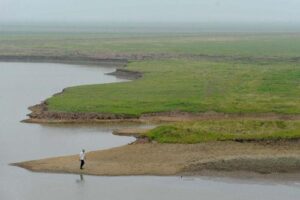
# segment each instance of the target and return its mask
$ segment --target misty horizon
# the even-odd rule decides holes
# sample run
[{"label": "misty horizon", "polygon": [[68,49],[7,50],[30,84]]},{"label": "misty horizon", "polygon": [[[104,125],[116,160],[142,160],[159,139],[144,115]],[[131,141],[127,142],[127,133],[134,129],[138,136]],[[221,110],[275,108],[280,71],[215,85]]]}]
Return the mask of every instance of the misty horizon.
[{"label": "misty horizon", "polygon": [[46,0],[42,1],[38,0],[0,0],[0,23],[7,23],[85,23],[89,22],[98,23],[158,23],[233,23],[300,23],[300,16],[298,9],[300,6],[300,2],[296,0],[255,0],[251,1],[241,0],[214,0],[210,1],[198,0],[154,0],[150,1],[140,0],[116,0],[108,2],[103,0],[88,0],[84,1],[76,0]]}]

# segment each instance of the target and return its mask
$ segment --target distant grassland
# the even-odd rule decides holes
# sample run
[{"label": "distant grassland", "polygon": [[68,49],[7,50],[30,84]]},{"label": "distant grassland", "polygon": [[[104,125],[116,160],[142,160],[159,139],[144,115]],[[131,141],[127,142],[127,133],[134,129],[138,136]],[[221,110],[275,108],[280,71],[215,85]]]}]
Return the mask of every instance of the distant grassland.
[{"label": "distant grassland", "polygon": [[132,33],[79,33],[0,33],[0,55],[60,55],[64,56],[75,55],[82,55],[91,56],[115,54],[125,55],[132,54],[142,55],[153,54],[169,54],[173,55],[182,54],[194,55],[233,56],[270,57],[299,57],[300,53],[300,34],[295,33],[293,34],[257,34],[237,33],[233,34],[227,33],[189,33],[182,34],[160,33],[161,34]]},{"label": "distant grassland", "polygon": [[252,141],[275,140],[287,140],[296,139],[300,138],[300,121],[270,121],[248,120],[239,120],[231,121],[222,120],[220,121],[204,121],[184,123],[177,123],[168,125],[164,125],[156,128],[150,131],[146,134],[149,138],[156,141],[160,143],[196,143],[214,141]]}]

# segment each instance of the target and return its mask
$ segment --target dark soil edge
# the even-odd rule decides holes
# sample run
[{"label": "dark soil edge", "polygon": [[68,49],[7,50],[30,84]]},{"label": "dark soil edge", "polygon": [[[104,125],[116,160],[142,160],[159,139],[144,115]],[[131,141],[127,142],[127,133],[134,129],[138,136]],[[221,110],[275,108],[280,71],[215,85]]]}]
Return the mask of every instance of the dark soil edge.
[{"label": "dark soil edge", "polygon": [[143,73],[141,72],[128,70],[120,68],[119,67],[116,71],[109,73],[106,74],[108,75],[112,75],[117,77],[118,78],[132,80],[138,79],[143,77]]},{"label": "dark soil edge", "polygon": [[34,123],[88,123],[127,122],[147,123],[174,122],[184,121],[207,120],[227,120],[244,119],[267,120],[300,120],[300,115],[292,115],[272,113],[256,113],[258,114],[240,113],[236,114],[232,113],[231,114],[211,112],[199,113],[193,113],[176,111],[176,112],[149,113],[139,116],[124,114],[102,113],[87,113],[57,112],[49,111],[47,106],[47,102],[44,102],[28,108],[32,111],[29,115],[29,119],[24,120],[21,122]]}]

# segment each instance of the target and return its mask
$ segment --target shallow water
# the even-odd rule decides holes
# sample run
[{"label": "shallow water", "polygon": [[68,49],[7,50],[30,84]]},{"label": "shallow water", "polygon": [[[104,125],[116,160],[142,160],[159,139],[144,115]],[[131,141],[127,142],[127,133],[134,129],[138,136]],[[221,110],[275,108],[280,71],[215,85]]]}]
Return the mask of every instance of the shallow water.
[{"label": "shallow water", "polygon": [[0,63],[0,143],[0,199],[7,200],[54,200],[64,200],[68,199],[77,200],[112,199],[116,200],[149,199],[213,199],[231,200],[238,199],[248,200],[259,199],[274,199],[296,200],[300,199],[300,182],[272,182],[261,180],[241,180],[201,177],[197,178],[163,177],[101,177],[55,174],[33,173],[26,170],[8,165],[9,163],[60,155],[76,154],[84,147],[87,151],[112,147],[127,144],[135,139],[131,137],[121,137],[110,134],[116,126],[110,125],[43,125],[19,123],[19,121],[25,118],[28,112],[27,107],[38,103],[68,86],[96,83],[103,83],[123,81],[112,76],[108,76],[103,74],[115,70],[110,67],[100,67],[39,63]]}]

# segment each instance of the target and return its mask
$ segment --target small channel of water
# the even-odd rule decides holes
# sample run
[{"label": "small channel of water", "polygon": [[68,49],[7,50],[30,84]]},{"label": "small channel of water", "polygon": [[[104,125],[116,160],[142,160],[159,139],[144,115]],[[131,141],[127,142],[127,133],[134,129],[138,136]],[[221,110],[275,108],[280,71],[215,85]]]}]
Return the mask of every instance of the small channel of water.
[{"label": "small channel of water", "polygon": [[152,177],[143,176],[133,177],[100,177],[58,174],[33,173],[26,170],[8,165],[9,163],[62,155],[77,154],[82,147],[89,151],[93,150],[109,148],[126,144],[132,142],[135,138],[114,136],[110,133],[117,126],[107,125],[43,125],[19,123],[28,113],[27,107],[38,103],[42,100],[60,91],[65,87],[84,84],[106,83],[126,81],[104,74],[115,70],[110,67],[100,67],[60,64],[36,63],[8,63],[0,62],[0,193],[0,200],[64,200],[68,199],[79,200],[110,199],[115,200],[152,199],[168,199],[172,200],[179,199],[213,199],[231,200],[238,199],[248,200],[259,199],[271,199],[300,200],[300,182],[265,182],[260,180],[244,181],[225,179],[208,178]]}]

